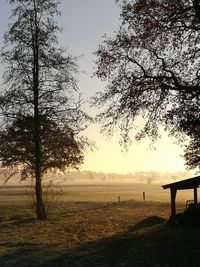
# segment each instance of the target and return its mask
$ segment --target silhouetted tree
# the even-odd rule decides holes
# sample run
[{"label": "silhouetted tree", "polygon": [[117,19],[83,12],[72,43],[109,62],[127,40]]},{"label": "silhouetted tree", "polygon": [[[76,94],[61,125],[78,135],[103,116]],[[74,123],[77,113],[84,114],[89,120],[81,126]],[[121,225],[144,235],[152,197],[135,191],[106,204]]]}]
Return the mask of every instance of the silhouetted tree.
[{"label": "silhouetted tree", "polygon": [[106,37],[96,53],[97,57],[97,68],[96,75],[103,80],[107,81],[107,86],[105,92],[99,92],[94,98],[94,102],[100,106],[105,106],[105,110],[97,117],[104,122],[104,130],[113,131],[114,128],[121,129],[123,140],[126,142],[130,141],[129,135],[130,131],[134,130],[134,122],[141,115],[144,120],[144,125],[136,133],[135,137],[138,139],[148,136],[155,139],[158,135],[158,128],[161,124],[173,134],[182,134],[181,125],[191,118],[200,117],[200,85],[199,81],[200,69],[200,4],[199,0],[131,0],[126,1],[116,1],[121,3],[121,24],[119,29],[115,36],[110,38]]},{"label": "silhouetted tree", "polygon": [[188,138],[189,136],[189,141],[185,148],[184,154],[184,158],[186,162],[186,165],[188,169],[195,169],[200,170],[200,139],[199,135],[200,131],[200,121],[198,117],[193,120],[189,120],[188,118],[188,121],[183,123],[182,126],[182,131],[187,134]]},{"label": "silhouetted tree", "polygon": [[[40,136],[41,144],[40,148],[41,154],[41,159],[40,172],[41,176],[50,171],[60,170],[65,171],[66,167],[68,168],[72,167],[73,168],[77,166],[83,162],[83,152],[85,144],[82,140],[76,140],[73,131],[67,126],[60,127],[57,123],[42,116],[40,119]],[[14,169],[18,169],[21,175],[22,179],[26,179],[31,176],[34,177],[35,173],[34,128],[34,118],[30,116],[15,119],[12,124],[7,126],[4,132],[1,132],[0,141],[0,155],[3,167],[11,167]]]},{"label": "silhouetted tree", "polygon": [[[73,75],[78,72],[77,61],[74,57],[65,55],[65,51],[58,47],[58,43],[57,34],[61,31],[54,19],[55,16],[60,14],[57,8],[59,0],[10,0],[9,2],[15,6],[12,12],[12,19],[5,37],[5,45],[2,51],[2,59],[7,66],[7,70],[4,74],[4,87],[2,91],[0,99],[2,111],[4,118],[1,139],[6,143],[1,145],[1,157],[5,165],[17,165],[23,162],[22,166],[25,166],[22,173],[26,175],[31,173],[35,178],[36,200],[36,208],[37,218],[42,219],[46,217],[45,209],[42,197],[42,187],[41,183],[43,173],[52,168],[64,168],[64,166],[75,166],[82,162],[82,148],[76,140],[75,136],[85,128],[88,117],[81,109],[81,100],[78,94],[76,80]],[[68,150],[69,154],[67,157],[67,144],[69,144]],[[44,137],[43,133],[50,132]],[[25,137],[25,144],[21,141]],[[32,137],[28,140],[29,133]],[[66,158],[62,160],[61,155]],[[59,141],[61,146],[58,148]],[[57,155],[61,152],[60,156]],[[10,151],[4,151],[10,149]]]}]

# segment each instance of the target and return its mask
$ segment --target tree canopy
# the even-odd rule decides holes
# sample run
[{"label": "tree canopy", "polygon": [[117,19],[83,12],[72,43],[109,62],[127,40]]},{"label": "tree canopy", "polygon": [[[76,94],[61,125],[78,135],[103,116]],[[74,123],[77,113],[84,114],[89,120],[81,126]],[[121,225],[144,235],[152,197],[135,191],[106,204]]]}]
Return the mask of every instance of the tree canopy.
[{"label": "tree canopy", "polygon": [[[40,132],[41,140],[41,176],[51,171],[55,172],[55,171],[59,170],[64,172],[66,168],[75,168],[83,162],[83,154],[85,145],[83,140],[75,137],[73,132],[68,126],[61,127],[54,121],[50,120],[43,116],[40,120],[40,124],[41,128]],[[5,132],[1,132],[0,141],[0,156],[3,167],[11,167],[15,170],[19,170],[22,179],[27,179],[27,177],[34,177],[35,164],[34,147],[34,121],[33,117],[27,116],[22,118],[17,117],[12,124],[6,127]]]},{"label": "tree canopy", "polygon": [[200,126],[200,121],[198,117],[197,119],[192,121],[192,122],[186,124],[186,126],[185,131],[190,138],[189,143],[186,145],[184,153],[184,157],[186,162],[186,165],[188,169],[194,169],[199,170],[200,168],[200,140],[199,136]]},{"label": "tree canopy", "polygon": [[122,132],[122,137],[125,142],[129,141],[129,132],[134,129],[134,124],[138,116],[142,116],[145,122],[142,128],[134,135],[138,139],[148,136],[153,138],[157,137],[159,124],[172,133],[178,136],[184,132],[184,126],[188,120],[193,121],[200,116],[200,85],[199,81],[200,75],[200,59],[199,55],[200,51],[200,4],[198,0],[130,0],[127,1],[117,1],[121,6],[121,24],[114,37],[106,37],[96,52],[97,58],[96,62],[97,66],[96,75],[103,80],[107,81],[107,86],[104,92],[99,92],[94,99],[97,104],[105,107],[104,111],[99,114],[98,118],[104,122],[105,129],[112,130],[116,128],[120,128]]},{"label": "tree canopy", "polygon": [[[16,114],[29,115],[44,116],[61,124],[65,123],[77,133],[84,129],[87,121],[89,117],[81,108],[82,101],[79,94],[75,76],[79,71],[77,63],[77,58],[66,53],[65,49],[59,47],[58,38],[61,29],[55,21],[55,17],[59,15],[58,6],[59,1],[53,0],[10,0],[10,3],[14,4],[14,8],[12,11],[11,22],[4,38],[4,46],[2,50],[1,56],[6,68],[3,76],[4,82],[3,90],[0,96],[1,106],[3,109],[4,119],[10,121],[16,117]],[[34,109],[38,107],[38,112]]]}]

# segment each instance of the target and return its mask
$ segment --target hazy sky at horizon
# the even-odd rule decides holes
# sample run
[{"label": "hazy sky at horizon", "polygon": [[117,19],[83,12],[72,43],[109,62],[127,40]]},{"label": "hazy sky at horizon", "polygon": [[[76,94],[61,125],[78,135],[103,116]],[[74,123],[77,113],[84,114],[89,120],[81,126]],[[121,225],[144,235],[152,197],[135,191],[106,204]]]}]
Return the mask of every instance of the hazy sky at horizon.
[{"label": "hazy sky at horizon", "polygon": [[[60,38],[61,46],[68,47],[68,52],[76,56],[80,56],[79,63],[81,70],[86,71],[78,76],[79,82],[79,88],[85,99],[89,99],[96,91],[103,90],[104,85],[95,77],[91,78],[94,71],[95,63],[94,65],[95,57],[94,52],[100,43],[104,34],[111,35],[117,28],[119,24],[119,15],[120,11],[113,0],[62,0],[60,7],[62,15],[58,19],[59,24],[63,27],[63,32]],[[123,152],[118,142],[118,133],[113,137],[108,139],[99,133],[99,126],[93,124],[86,132],[87,136],[95,141],[98,149],[93,152],[86,153],[85,158],[85,162],[81,169],[86,170],[109,172],[124,173],[139,171],[170,171],[168,172],[185,171],[184,162],[180,155],[183,152],[181,147],[173,143],[167,134],[163,134],[161,139],[156,144],[157,150],[149,150],[149,140],[147,139],[139,143],[134,142],[127,153]],[[0,29],[0,45],[2,48],[3,40],[3,34],[7,27],[11,7],[6,0],[0,0],[0,7],[1,18]],[[86,106],[87,109],[93,116],[94,110]],[[3,71],[3,67],[0,65],[0,75]]]}]

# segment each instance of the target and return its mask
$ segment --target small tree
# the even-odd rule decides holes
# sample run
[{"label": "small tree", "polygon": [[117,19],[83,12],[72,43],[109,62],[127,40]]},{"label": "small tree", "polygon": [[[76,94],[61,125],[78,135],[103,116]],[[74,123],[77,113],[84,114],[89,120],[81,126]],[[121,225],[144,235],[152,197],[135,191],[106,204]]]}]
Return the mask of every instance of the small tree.
[{"label": "small tree", "polygon": [[121,23],[118,33],[112,38],[106,37],[103,43],[96,52],[97,58],[97,68],[96,75],[103,80],[109,82],[105,91],[96,95],[94,102],[101,106],[106,105],[104,111],[99,115],[99,119],[104,121],[105,130],[121,129],[124,142],[129,142],[129,132],[135,128],[134,124],[138,116],[142,116],[145,122],[143,126],[136,134],[137,139],[147,136],[154,138],[158,136],[158,128],[161,124],[173,134],[182,134],[181,125],[189,119],[197,117],[200,117],[200,72],[199,64],[200,42],[200,2],[196,0],[133,0],[127,1],[116,1],[121,3]]},{"label": "small tree", "polygon": [[[58,47],[58,42],[57,35],[60,29],[54,19],[55,16],[59,14],[57,7],[59,2],[55,0],[10,0],[9,2],[15,5],[12,14],[12,19],[8,31],[5,35],[5,45],[2,51],[2,58],[7,67],[3,77],[4,79],[4,89],[1,94],[1,106],[4,119],[2,128],[1,141],[6,143],[1,144],[1,158],[4,165],[23,166],[22,173],[25,178],[30,173],[35,179],[36,201],[36,210],[37,218],[42,219],[46,217],[45,209],[42,197],[42,175],[49,170],[56,168],[62,168],[72,166],[76,166],[81,163],[83,158],[82,147],[75,137],[79,132],[85,128],[88,117],[81,109],[81,101],[78,94],[76,80],[72,75],[78,72],[76,58],[70,56],[66,56],[64,50]],[[23,137],[25,140],[23,144]]]}]

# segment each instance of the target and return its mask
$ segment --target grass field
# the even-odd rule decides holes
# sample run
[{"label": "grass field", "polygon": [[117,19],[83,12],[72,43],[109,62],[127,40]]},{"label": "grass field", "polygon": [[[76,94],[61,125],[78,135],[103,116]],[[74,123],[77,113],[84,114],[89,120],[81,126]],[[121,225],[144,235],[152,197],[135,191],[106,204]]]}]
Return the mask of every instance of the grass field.
[{"label": "grass field", "polygon": [[[21,189],[13,188],[0,190],[0,266],[36,266],[81,266],[140,266],[171,266],[200,266],[199,252],[200,246],[200,227],[171,226],[166,221],[170,215],[169,198],[168,192],[159,191],[161,187],[133,184],[135,185],[76,185],[65,187],[63,195],[51,204],[50,217],[45,221],[37,221],[34,217],[30,199],[26,195],[30,192],[25,188]],[[184,203],[180,201],[188,196],[181,195],[178,205],[179,210],[184,209]],[[146,192],[147,201],[142,201],[142,191]],[[121,198],[121,203],[116,202],[119,194]]]}]

